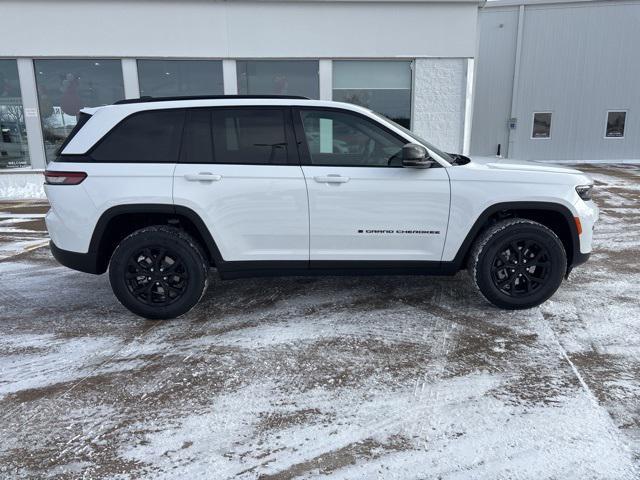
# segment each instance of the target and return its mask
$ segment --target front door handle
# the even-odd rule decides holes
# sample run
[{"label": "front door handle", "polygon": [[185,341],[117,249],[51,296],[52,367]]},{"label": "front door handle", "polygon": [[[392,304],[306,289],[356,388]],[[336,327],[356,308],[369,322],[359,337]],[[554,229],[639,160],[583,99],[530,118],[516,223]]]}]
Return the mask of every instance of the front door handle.
[{"label": "front door handle", "polygon": [[197,174],[185,174],[184,177],[187,181],[201,181],[208,182],[219,181],[222,179],[222,175],[215,174],[208,172],[201,172]]},{"label": "front door handle", "polygon": [[314,180],[319,183],[347,183],[350,179],[351,178],[335,174],[328,174],[330,175],[322,176],[316,176],[315,175]]}]

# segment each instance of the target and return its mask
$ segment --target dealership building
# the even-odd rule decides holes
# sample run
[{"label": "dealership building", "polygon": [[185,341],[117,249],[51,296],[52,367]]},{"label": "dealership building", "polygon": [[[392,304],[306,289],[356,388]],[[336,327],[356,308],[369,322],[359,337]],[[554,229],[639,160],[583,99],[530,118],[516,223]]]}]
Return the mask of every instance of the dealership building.
[{"label": "dealership building", "polygon": [[356,103],[377,111],[406,126],[446,151],[550,161],[597,160],[623,161],[640,159],[640,3],[636,0],[502,0],[486,2],[475,0],[360,0],[246,1],[186,0],[178,3],[160,0],[90,1],[5,0],[0,5],[1,44],[0,50],[0,174],[32,172],[44,169],[76,122],[80,108],[110,104],[120,99],[144,96],[168,96],[242,94],[283,94]]},{"label": "dealership building", "polygon": [[110,104],[120,99],[153,96],[264,94],[300,95],[317,99],[345,101],[365,105],[430,138],[435,143],[452,152],[468,149],[471,133],[472,92],[478,9],[478,0],[348,1],[244,1],[186,0],[181,2],[145,1],[8,0],[0,3],[0,20],[3,40],[0,46],[0,120],[3,128],[0,143],[0,169],[43,169],[77,121],[78,112],[82,107]]}]

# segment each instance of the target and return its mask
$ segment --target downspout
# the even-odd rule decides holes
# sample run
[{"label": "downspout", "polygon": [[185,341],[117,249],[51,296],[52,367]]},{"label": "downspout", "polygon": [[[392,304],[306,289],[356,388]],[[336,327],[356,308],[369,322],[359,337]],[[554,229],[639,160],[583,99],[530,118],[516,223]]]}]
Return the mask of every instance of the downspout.
[{"label": "downspout", "polygon": [[511,113],[509,121],[509,135],[508,133],[509,142],[505,157],[512,158],[516,154],[515,147],[515,141],[516,133],[515,131],[518,127],[518,116],[517,108],[519,92],[519,82],[522,44],[524,15],[525,11],[525,5],[521,4],[519,7],[519,12],[517,30],[517,39],[515,57],[512,92]]}]

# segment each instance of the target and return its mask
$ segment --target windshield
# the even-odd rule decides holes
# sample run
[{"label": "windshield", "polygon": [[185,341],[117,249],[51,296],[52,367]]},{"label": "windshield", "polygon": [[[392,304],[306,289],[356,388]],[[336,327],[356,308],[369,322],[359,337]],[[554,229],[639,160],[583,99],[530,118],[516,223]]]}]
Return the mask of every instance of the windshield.
[{"label": "windshield", "polygon": [[419,143],[424,145],[425,147],[433,152],[445,160],[450,163],[454,163],[454,159],[448,154],[440,150],[434,146],[429,142],[423,139],[408,129],[379,113],[371,111],[374,115],[390,123],[414,139]]}]

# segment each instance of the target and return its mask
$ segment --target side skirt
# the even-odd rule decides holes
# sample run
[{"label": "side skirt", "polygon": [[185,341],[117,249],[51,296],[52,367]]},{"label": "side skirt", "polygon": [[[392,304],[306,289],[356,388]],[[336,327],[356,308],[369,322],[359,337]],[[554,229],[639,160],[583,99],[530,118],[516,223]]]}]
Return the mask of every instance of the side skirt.
[{"label": "side skirt", "polygon": [[218,271],[222,279],[230,279],[254,277],[314,276],[354,276],[377,275],[454,275],[457,271],[453,262],[423,261],[284,261],[259,261],[257,262],[224,262],[218,266]]}]

